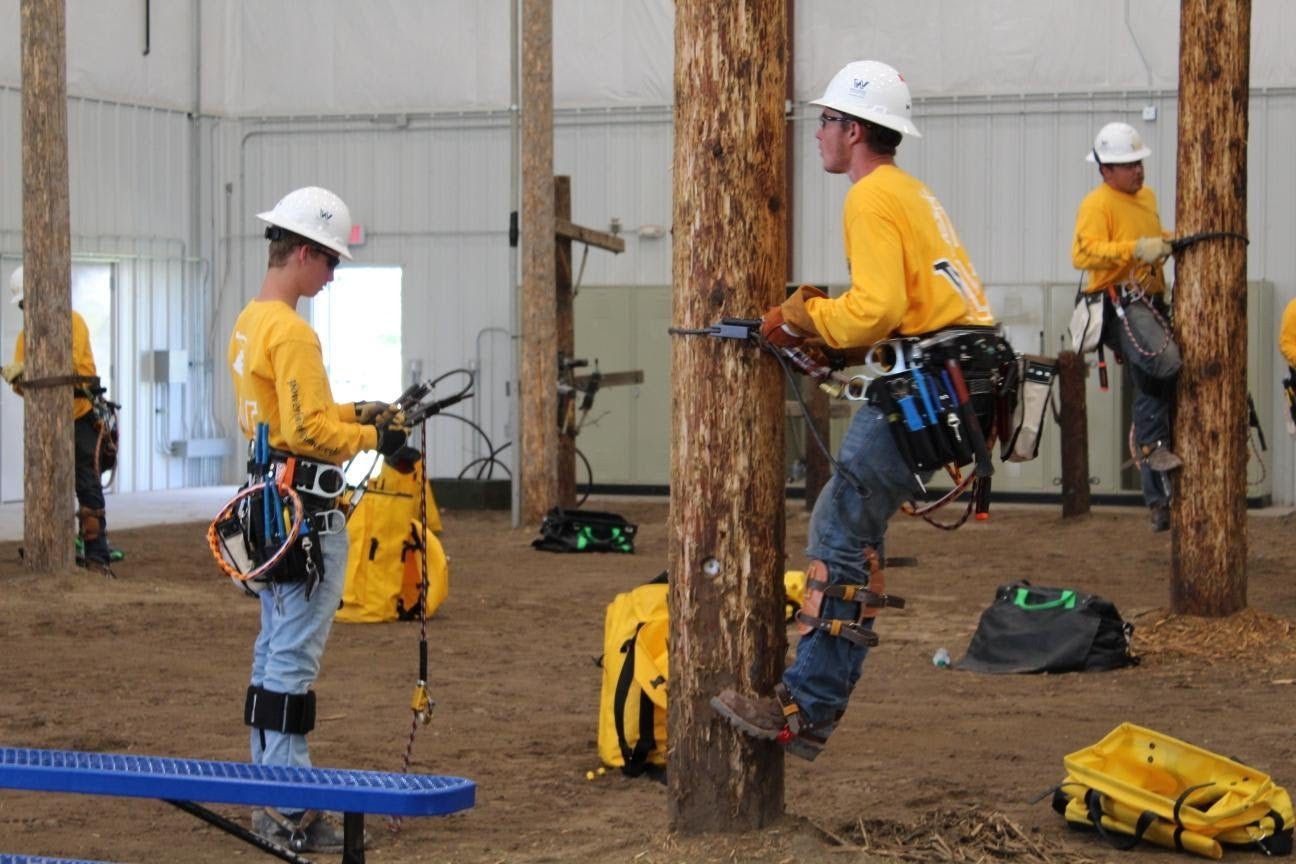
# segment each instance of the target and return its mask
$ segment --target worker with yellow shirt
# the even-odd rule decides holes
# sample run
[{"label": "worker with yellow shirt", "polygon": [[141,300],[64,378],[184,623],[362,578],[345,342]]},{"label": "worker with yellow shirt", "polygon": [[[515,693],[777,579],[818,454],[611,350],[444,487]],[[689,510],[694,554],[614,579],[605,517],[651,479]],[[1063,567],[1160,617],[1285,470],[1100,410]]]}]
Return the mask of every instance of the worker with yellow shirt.
[{"label": "worker with yellow shirt", "polygon": [[1126,123],[1112,122],[1101,128],[1086,159],[1097,166],[1103,181],[1082,200],[1077,213],[1072,252],[1073,266],[1089,272],[1083,300],[1099,303],[1104,310],[1101,341],[1121,357],[1135,389],[1132,405],[1134,439],[1138,449],[1143,496],[1148,508],[1153,532],[1169,530],[1170,472],[1183,465],[1171,448],[1170,416],[1181,357],[1169,327],[1163,262],[1173,250],[1162,228],[1153,191],[1145,185],[1143,161],[1151,152],[1135,129]]},{"label": "worker with yellow shirt", "polygon": [[[337,403],[332,397],[318,336],[297,312],[298,301],[315,297],[330,283],[341,259],[351,260],[348,243],[352,225],[349,209],[339,196],[317,186],[292,191],[258,218],[267,223],[268,267],[260,292],[239,313],[227,351],[240,429],[251,442],[260,423],[266,424],[273,461],[295,458],[295,473],[328,471],[362,450],[375,449],[390,457],[405,447],[406,433],[399,429],[372,425],[387,416],[385,403]],[[259,594],[262,626],[255,645],[243,720],[250,728],[252,763],[304,767],[311,765],[306,736],[316,720],[313,684],[343,589],[348,551],[347,534],[320,528],[309,535],[320,541],[305,548],[301,566],[285,565]],[[341,851],[343,831],[315,811],[259,808],[252,812],[252,829],[262,837],[298,851]],[[301,493],[307,518],[336,506],[334,496]]]},{"label": "worker with yellow shirt", "polygon": [[[100,444],[100,427],[89,398],[79,386],[74,392],[72,416],[74,421],[75,492],[78,503],[78,537],[82,550],[79,563],[105,568],[121,555],[109,547],[106,526],[105,500],[97,458]],[[82,316],[73,309],[71,313],[73,375],[95,379],[97,371],[92,351],[88,326]],[[3,370],[3,376],[17,394],[22,395],[22,377],[25,359],[25,331],[19,331],[12,363]],[[23,269],[20,265],[10,276],[11,303],[23,310],[24,295]]]},{"label": "worker with yellow shirt", "polygon": [[[817,138],[824,171],[851,179],[842,212],[843,240],[852,284],[840,297],[804,285],[783,304],[772,308],[762,317],[761,336],[777,347],[855,355],[883,340],[914,335],[955,341],[975,332],[981,344],[1012,352],[1001,339],[980,281],[947,213],[929,189],[895,164],[896,149],[904,136],[921,137],[912,120],[909,87],[894,68],[874,60],[849,63],[830,81],[822,98],[811,103],[821,108]],[[817,498],[809,526],[807,585],[795,661],[786,670],[773,696],[750,696],[726,689],[710,701],[713,709],[746,736],[783,742],[788,752],[809,760],[817,756],[846,708],[873,637],[874,600],[864,591],[881,559],[887,523],[905,501],[920,495],[919,478],[900,449],[882,409],[872,400],[857,410],[837,455],[838,468]],[[972,401],[987,431],[992,397],[986,374]],[[963,367],[970,385],[983,358],[979,354]]]}]

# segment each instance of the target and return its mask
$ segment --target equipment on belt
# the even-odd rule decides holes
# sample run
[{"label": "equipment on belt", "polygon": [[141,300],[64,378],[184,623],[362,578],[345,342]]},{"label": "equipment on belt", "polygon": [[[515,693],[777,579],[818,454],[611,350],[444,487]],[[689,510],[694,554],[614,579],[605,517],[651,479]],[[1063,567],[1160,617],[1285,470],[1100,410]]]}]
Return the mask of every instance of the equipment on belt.
[{"label": "equipment on belt", "polygon": [[1067,776],[1052,792],[1052,807],[1076,830],[1096,831],[1116,849],[1131,850],[1140,840],[1218,860],[1225,846],[1258,850],[1269,856],[1290,856],[1293,838],[1293,807],[1289,794],[1263,771],[1148,728],[1123,722],[1097,743],[1063,757]]},{"label": "equipment on belt", "polygon": [[[947,531],[961,526],[975,510],[979,519],[988,516],[990,476],[994,473],[990,448],[997,437],[1017,441],[1021,429],[1033,423],[1036,433],[1026,435],[1037,446],[1042,419],[1017,407],[1025,392],[1017,368],[1020,361],[997,326],[957,325],[917,337],[893,337],[870,346],[860,372],[849,376],[801,347],[776,347],[759,338],[761,319],[726,318],[707,328],[668,328],[673,335],[704,335],[753,342],[772,354],[791,378],[790,364],[815,380],[829,395],[853,401],[868,401],[882,412],[918,489],[926,491],[923,475],[944,467],[955,487],[935,501],[920,505],[907,501],[902,510]],[[964,517],[951,524],[935,522],[930,514],[971,491]],[[836,460],[814,426],[809,426],[816,443],[842,479],[862,488],[857,478]],[[1046,358],[1031,358],[1051,373],[1041,382],[1051,389],[1052,367]],[[974,471],[964,475],[960,469],[975,463]]]}]

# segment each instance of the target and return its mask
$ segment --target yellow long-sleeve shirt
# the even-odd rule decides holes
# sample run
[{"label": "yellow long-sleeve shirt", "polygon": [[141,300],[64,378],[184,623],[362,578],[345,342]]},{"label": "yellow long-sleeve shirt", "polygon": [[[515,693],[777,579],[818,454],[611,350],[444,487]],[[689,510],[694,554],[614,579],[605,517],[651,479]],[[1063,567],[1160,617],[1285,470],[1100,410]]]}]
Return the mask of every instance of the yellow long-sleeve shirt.
[{"label": "yellow long-sleeve shirt", "polygon": [[1290,367],[1296,368],[1296,300],[1292,300],[1285,307],[1281,322],[1279,341],[1280,351]]},{"label": "yellow long-sleeve shirt", "polygon": [[250,440],[258,422],[268,423],[270,446],[337,465],[361,450],[377,447],[377,429],[356,423],[354,404],[334,402],[326,375],[318,337],[303,318],[284,302],[253,300],[243,309],[235,323],[228,352],[240,427]]},{"label": "yellow long-sleeve shirt", "polygon": [[[71,313],[73,374],[81,376],[97,376],[97,371],[92,351],[88,327],[83,317],[73,309]],[[89,399],[76,394],[73,401],[73,420],[78,419],[90,412],[92,407]],[[25,331],[19,331],[13,359],[14,363],[25,362]]]},{"label": "yellow long-sleeve shirt", "polygon": [[893,165],[876,168],[851,186],[843,206],[843,239],[851,277],[851,287],[838,298],[809,298],[804,304],[810,320],[791,321],[806,330],[808,324],[832,348],[853,348],[871,345],[894,334],[918,335],[956,324],[994,325],[995,321],[980,281],[944,208],[924,184]]},{"label": "yellow long-sleeve shirt", "polygon": [[[1161,226],[1155,195],[1146,185],[1133,195],[1119,191],[1102,182],[1083,199],[1078,209],[1072,252],[1073,267],[1089,271],[1088,285],[1084,289],[1086,293],[1093,293],[1128,280],[1137,268],[1149,267],[1134,259],[1135,242],[1141,237],[1167,237]],[[1151,276],[1142,287],[1150,294],[1164,293],[1166,286],[1162,266],[1151,266]]]}]

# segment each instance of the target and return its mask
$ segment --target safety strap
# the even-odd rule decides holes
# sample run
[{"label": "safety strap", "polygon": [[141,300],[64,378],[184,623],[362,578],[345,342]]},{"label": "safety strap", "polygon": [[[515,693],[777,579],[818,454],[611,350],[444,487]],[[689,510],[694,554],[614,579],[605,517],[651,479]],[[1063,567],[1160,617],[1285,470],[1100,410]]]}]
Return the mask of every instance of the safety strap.
[{"label": "safety strap", "polygon": [[654,702],[641,690],[639,695],[638,718],[638,740],[632,749],[629,744],[625,732],[625,711],[630,689],[634,679],[635,649],[638,633],[644,624],[640,623],[632,636],[623,643],[619,652],[625,657],[614,692],[613,713],[615,729],[624,764],[622,770],[625,775],[633,777],[643,774],[647,768],[649,755],[656,746],[654,727]]},{"label": "safety strap", "polygon": [[75,388],[84,387],[96,388],[100,386],[99,376],[69,375],[64,376],[55,376],[38,379],[25,380],[21,381],[23,389],[33,389],[50,388],[64,386],[71,386]]},{"label": "safety strap", "polygon": [[254,728],[286,734],[306,734],[314,729],[316,717],[316,698],[314,690],[303,694],[290,694],[273,691],[250,684],[247,691],[244,713],[244,724]]}]

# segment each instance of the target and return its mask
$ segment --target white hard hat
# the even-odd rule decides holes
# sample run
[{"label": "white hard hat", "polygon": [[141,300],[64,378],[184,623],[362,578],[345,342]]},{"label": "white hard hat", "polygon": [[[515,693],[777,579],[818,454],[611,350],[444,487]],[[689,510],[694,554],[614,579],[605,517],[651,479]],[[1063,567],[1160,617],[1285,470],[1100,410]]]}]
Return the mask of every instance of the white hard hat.
[{"label": "white hard hat", "polygon": [[1085,158],[1091,163],[1096,162],[1101,165],[1108,164],[1123,164],[1140,161],[1151,154],[1151,150],[1144,143],[1138,131],[1125,122],[1112,122],[1102,127],[1095,139],[1093,146]]},{"label": "white hard hat", "polygon": [[23,301],[24,297],[24,285],[23,268],[20,264],[12,273],[9,279],[9,287],[11,294],[11,304],[15,305]]},{"label": "white hard hat", "polygon": [[911,98],[908,86],[898,72],[889,65],[876,61],[856,61],[846,65],[830,81],[822,97],[809,104],[831,108],[880,126],[914,137],[922,136],[911,120]]},{"label": "white hard hat", "polygon": [[257,214],[258,218],[274,226],[278,226],[315,242],[334,251],[346,260],[353,260],[348,247],[352,226],[349,209],[340,197],[328,190],[318,187],[304,187],[289,193],[280,200],[272,210]]}]

